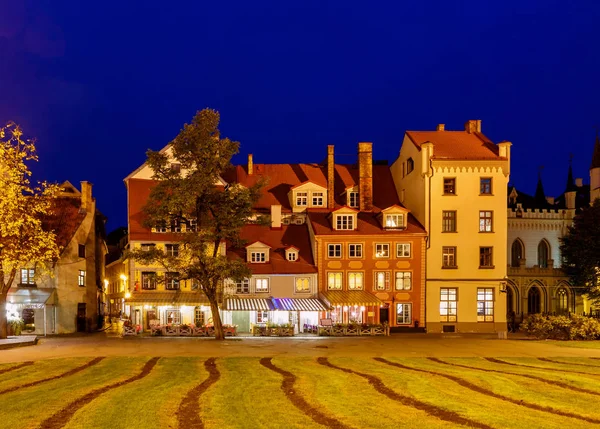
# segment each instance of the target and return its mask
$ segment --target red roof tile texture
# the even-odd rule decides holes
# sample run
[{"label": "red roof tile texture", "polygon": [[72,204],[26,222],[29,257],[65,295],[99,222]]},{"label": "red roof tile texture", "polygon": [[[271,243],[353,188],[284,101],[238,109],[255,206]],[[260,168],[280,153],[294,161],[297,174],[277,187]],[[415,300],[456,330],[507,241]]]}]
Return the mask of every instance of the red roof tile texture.
[{"label": "red roof tile texture", "polygon": [[413,216],[409,214],[407,220],[407,228],[403,230],[397,229],[387,229],[383,228],[377,214],[366,212],[360,212],[357,216],[358,218],[356,230],[336,230],[332,228],[331,215],[329,212],[322,210],[309,210],[308,214],[309,220],[316,235],[380,235],[419,234],[426,235],[425,230],[421,225]]},{"label": "red roof tile texture", "polygon": [[486,136],[479,132],[470,133],[465,131],[407,131],[406,134],[420,151],[422,143],[430,142],[434,144],[433,158],[438,159],[469,160],[485,160],[500,159],[498,147],[490,140]]},{"label": "red roof tile texture", "polygon": [[[242,228],[241,234],[241,238],[248,243],[259,241],[269,246],[270,250],[269,262],[263,263],[247,263],[254,275],[261,274],[293,274],[316,273],[317,270],[314,264],[312,254],[307,225],[284,225],[279,229],[272,229],[268,226],[256,225],[247,225]],[[246,261],[246,248],[239,249],[227,249],[227,255],[233,258],[237,258]],[[298,249],[298,260],[294,261],[288,261],[285,256],[285,251],[291,244]]]}]

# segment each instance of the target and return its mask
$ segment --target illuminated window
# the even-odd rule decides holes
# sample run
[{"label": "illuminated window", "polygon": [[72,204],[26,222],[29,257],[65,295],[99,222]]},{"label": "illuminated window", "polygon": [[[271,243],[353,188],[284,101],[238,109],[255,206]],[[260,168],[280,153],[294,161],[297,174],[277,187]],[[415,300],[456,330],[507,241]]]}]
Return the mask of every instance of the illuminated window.
[{"label": "illuminated window", "polygon": [[363,273],[361,272],[349,272],[348,275],[348,289],[351,290],[363,290]]},{"label": "illuminated window", "polygon": [[412,272],[407,272],[395,271],[395,290],[412,290]]},{"label": "illuminated window", "polygon": [[328,290],[341,290],[342,288],[342,273],[340,272],[329,272],[328,275]]},{"label": "illuminated window", "polygon": [[477,322],[494,322],[494,293],[493,288],[477,288]]},{"label": "illuminated window", "polygon": [[353,222],[354,218],[353,215],[336,215],[336,229],[339,230],[352,230],[354,229]]},{"label": "illuminated window", "polygon": [[379,243],[375,245],[375,257],[378,258],[389,258],[389,244],[387,243]]},{"label": "illuminated window", "polygon": [[493,232],[493,212],[491,211],[480,211],[479,214],[479,231],[482,232]]},{"label": "illuminated window", "polygon": [[256,314],[257,315],[256,322],[258,324],[264,324],[268,323],[268,312],[266,311],[257,311]]},{"label": "illuminated window", "polygon": [[376,272],[375,273],[375,289],[378,290],[382,291],[389,290],[390,286],[390,272],[388,271],[378,271]]},{"label": "illuminated window", "polygon": [[331,258],[341,258],[342,246],[341,244],[328,244],[328,257]]},{"label": "illuminated window", "polygon": [[362,258],[363,254],[363,245],[361,244],[349,244],[348,248],[349,252],[349,257],[352,258]]},{"label": "illuminated window", "polygon": [[257,278],[256,281],[255,285],[256,289],[256,292],[268,292],[269,290],[269,279],[267,278]]},{"label": "illuminated window", "polygon": [[86,271],[84,270],[79,270],[78,273],[78,284],[80,287],[84,287],[86,284],[85,285]]},{"label": "illuminated window", "polygon": [[181,311],[177,309],[167,309],[165,313],[165,317],[167,324],[181,324]]},{"label": "illuminated window", "polygon": [[254,263],[262,263],[266,262],[266,253],[264,252],[251,252],[251,262]]},{"label": "illuminated window", "polygon": [[412,303],[396,303],[396,316],[398,325],[406,325],[412,323]]},{"label": "illuminated window", "polygon": [[348,206],[350,207],[357,208],[359,205],[359,193],[354,191],[350,191],[352,192],[348,192]]},{"label": "illuminated window", "polygon": [[309,278],[296,278],[295,285],[295,289],[297,293],[309,293],[310,291],[310,283]]},{"label": "illuminated window", "polygon": [[178,272],[169,272],[165,273],[165,289],[168,290],[179,290],[180,287],[179,274]]},{"label": "illuminated window", "polygon": [[440,322],[457,322],[457,288],[440,288]]},{"label": "illuminated window", "polygon": [[400,228],[404,227],[404,215],[402,214],[387,214],[389,215],[385,215],[385,227],[388,228]]},{"label": "illuminated window", "polygon": [[196,326],[203,326],[205,323],[205,317],[204,313],[201,308],[202,307],[195,307],[194,316],[194,322]]},{"label": "illuminated window", "polygon": [[567,313],[568,311],[568,297],[567,292],[564,287],[557,290],[557,312],[561,314]]},{"label": "illuminated window", "polygon": [[398,243],[397,246],[397,257],[400,258],[407,258],[411,257],[411,244],[409,243]]},{"label": "illuminated window", "polygon": [[35,271],[34,269],[22,269],[20,270],[21,278],[21,284],[24,285],[34,285],[35,283],[34,279]]}]

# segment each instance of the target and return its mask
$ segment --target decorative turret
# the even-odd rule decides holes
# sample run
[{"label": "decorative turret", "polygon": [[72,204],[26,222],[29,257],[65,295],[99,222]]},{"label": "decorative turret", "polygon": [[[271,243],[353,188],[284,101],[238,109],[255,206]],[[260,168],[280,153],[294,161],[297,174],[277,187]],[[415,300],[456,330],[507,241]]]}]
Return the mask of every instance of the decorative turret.
[{"label": "decorative turret", "polygon": [[538,180],[536,190],[534,197],[534,199],[536,207],[541,208],[546,208],[548,204],[543,187],[541,173],[541,171],[543,167],[540,167],[540,169],[538,173]]}]

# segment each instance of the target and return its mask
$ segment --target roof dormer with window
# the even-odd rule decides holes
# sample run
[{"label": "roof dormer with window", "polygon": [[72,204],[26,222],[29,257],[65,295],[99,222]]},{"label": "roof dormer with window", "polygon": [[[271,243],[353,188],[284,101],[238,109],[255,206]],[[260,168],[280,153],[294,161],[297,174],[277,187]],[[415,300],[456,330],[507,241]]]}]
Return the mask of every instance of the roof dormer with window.
[{"label": "roof dormer with window", "polygon": [[356,186],[349,187],[345,190],[346,198],[346,204],[348,207],[355,208],[359,208],[359,188],[356,184]]},{"label": "roof dormer with window", "polygon": [[381,225],[383,229],[398,229],[402,230],[407,228],[407,221],[409,210],[403,207],[396,205],[394,205],[383,210],[379,215]]},{"label": "roof dormer with window", "polygon": [[285,256],[287,261],[291,261],[294,262],[298,260],[298,257],[299,249],[293,246],[290,246],[285,249]]},{"label": "roof dormer with window", "polygon": [[291,188],[289,195],[290,201],[294,212],[304,211],[308,208],[327,208],[327,188],[310,181],[306,181]]},{"label": "roof dormer with window", "polygon": [[266,263],[270,261],[270,248],[267,244],[257,241],[246,246],[246,252],[247,258],[246,262],[251,263]]},{"label": "roof dormer with window", "polygon": [[341,231],[348,230],[357,230],[357,218],[358,210],[348,207],[344,206],[332,212],[331,215],[332,229]]}]

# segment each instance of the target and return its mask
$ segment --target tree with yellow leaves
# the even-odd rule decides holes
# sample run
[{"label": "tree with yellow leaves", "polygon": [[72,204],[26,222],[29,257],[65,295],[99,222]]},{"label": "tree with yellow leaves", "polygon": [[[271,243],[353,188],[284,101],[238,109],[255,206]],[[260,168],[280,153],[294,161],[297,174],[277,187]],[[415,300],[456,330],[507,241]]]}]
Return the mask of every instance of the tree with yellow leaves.
[{"label": "tree with yellow leaves", "polygon": [[15,123],[9,123],[0,129],[0,338],[7,338],[7,295],[21,268],[35,266],[36,275],[51,273],[52,264],[59,255],[55,234],[42,228],[42,218],[49,214],[52,200],[57,195],[58,186],[40,182],[37,186],[32,186],[30,182],[31,172],[27,166],[28,162],[37,161],[36,149],[34,140],[24,139],[22,130]]}]

